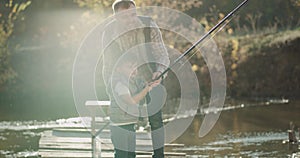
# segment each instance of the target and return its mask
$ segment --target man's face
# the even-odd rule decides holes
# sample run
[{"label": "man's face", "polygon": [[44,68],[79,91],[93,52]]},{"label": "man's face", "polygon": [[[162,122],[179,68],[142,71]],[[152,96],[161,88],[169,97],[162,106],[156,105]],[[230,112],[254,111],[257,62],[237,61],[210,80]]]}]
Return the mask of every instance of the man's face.
[{"label": "man's face", "polygon": [[130,24],[136,23],[138,18],[137,17],[136,11],[136,7],[132,4],[131,3],[129,8],[121,8],[123,7],[118,8],[117,12],[116,10],[116,14],[115,16],[117,20],[125,24],[131,25]]}]

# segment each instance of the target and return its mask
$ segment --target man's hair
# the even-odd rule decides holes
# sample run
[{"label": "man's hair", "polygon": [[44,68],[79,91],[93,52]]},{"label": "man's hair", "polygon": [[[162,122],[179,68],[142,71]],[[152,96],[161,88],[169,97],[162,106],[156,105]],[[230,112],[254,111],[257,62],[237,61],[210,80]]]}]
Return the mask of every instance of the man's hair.
[{"label": "man's hair", "polygon": [[134,6],[136,5],[134,1],[135,0],[117,0],[113,3],[112,8],[115,14],[118,10],[118,9],[122,8],[127,9],[131,6],[129,5],[134,5]]}]

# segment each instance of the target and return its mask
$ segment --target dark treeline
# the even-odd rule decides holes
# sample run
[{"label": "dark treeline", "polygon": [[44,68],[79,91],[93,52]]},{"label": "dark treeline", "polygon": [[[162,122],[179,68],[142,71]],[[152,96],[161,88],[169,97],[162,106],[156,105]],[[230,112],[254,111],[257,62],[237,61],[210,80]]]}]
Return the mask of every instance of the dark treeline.
[{"label": "dark treeline", "polygon": [[[236,16],[233,22],[229,24],[236,29],[242,29],[259,30],[276,26],[280,29],[288,29],[292,28],[299,27],[300,23],[300,4],[299,0],[254,0],[250,0],[245,8],[237,14],[237,18]],[[209,23],[215,23],[216,19],[220,18],[220,13],[225,14],[229,13],[234,7],[238,5],[241,1],[224,0],[221,1],[217,0],[204,0],[200,8],[193,8],[187,11],[188,14],[199,19],[205,17]]]}]

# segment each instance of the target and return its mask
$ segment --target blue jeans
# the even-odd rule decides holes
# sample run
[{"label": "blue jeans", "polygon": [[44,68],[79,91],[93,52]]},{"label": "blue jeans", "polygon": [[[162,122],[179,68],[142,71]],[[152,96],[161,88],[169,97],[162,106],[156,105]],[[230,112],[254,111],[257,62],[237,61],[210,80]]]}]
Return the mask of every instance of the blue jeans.
[{"label": "blue jeans", "polygon": [[154,152],[153,158],[164,158],[164,131],[162,115],[161,109],[160,111],[153,115],[148,117],[151,129],[152,142],[153,146]]},{"label": "blue jeans", "polygon": [[[136,146],[135,124],[128,124],[130,125],[114,126],[110,126],[111,134],[111,139],[114,146],[115,156],[115,158],[135,158],[136,156],[135,150]],[[164,130],[163,125],[162,114],[161,109],[160,111],[153,115],[148,117],[151,128],[152,143],[153,145],[154,153],[153,158],[164,158]]]},{"label": "blue jeans", "polygon": [[135,124],[127,124],[129,125],[115,126],[110,126],[111,134],[111,139],[114,146],[114,152],[115,150],[114,157],[117,158],[135,158],[136,156],[135,150],[136,146],[136,139],[135,128]]},{"label": "blue jeans", "polygon": [[154,87],[150,93],[152,93],[153,96],[156,101],[151,101],[152,97],[151,99],[149,92],[146,98],[148,106],[147,107],[148,115],[148,119],[150,124],[151,130],[152,141],[154,153],[153,158],[164,158],[164,145],[165,133],[162,115],[162,109],[161,111],[162,106],[160,101],[164,101],[163,100],[161,97],[163,96],[161,92],[163,92],[160,86],[156,87]]}]

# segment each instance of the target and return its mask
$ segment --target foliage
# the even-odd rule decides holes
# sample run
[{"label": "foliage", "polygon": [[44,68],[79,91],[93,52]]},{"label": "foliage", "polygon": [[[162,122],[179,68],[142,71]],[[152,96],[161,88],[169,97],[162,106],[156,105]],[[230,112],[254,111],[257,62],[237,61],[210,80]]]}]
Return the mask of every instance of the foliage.
[{"label": "foliage", "polygon": [[[251,46],[250,48],[246,47],[247,43],[244,43],[242,39],[234,38],[233,34],[239,36],[241,35],[250,34],[258,36],[264,36],[260,34],[275,33],[282,29],[284,30],[299,27],[300,23],[299,17],[300,13],[299,7],[300,5],[300,0],[261,0],[259,1],[251,1],[231,20],[225,28],[223,33],[218,35],[222,37],[217,38],[219,47],[223,53],[225,62],[228,80],[228,88],[234,87],[237,78],[241,75],[238,71],[239,64],[243,62],[251,55],[250,51],[260,51]],[[137,5],[141,7],[148,6],[160,6],[178,10],[186,13],[194,18],[204,26],[206,30],[208,30],[213,27],[216,23],[230,12],[235,7],[242,1],[237,1],[225,0],[221,1],[217,0],[201,0],[197,1],[191,0],[178,1],[170,0],[156,0],[150,1],[136,0]],[[209,72],[207,71],[207,67],[200,53],[190,58],[194,71],[199,75],[200,85],[205,87],[201,89],[210,89]],[[191,44],[174,33],[163,30],[163,36],[167,45],[181,52],[185,51]],[[114,0],[93,1],[83,0],[73,0],[82,7],[87,7],[100,13],[111,10],[110,5]],[[192,29],[198,29],[194,26],[181,26],[180,30],[186,30],[186,33],[190,33]],[[258,42],[261,40],[258,37]],[[203,92],[208,94],[210,92]],[[157,15],[153,15],[154,18]],[[167,16],[165,19],[169,19]]]},{"label": "foliage", "polygon": [[[199,7],[202,3],[202,1],[200,0],[199,1],[191,0],[176,1],[172,0],[158,0],[150,1],[140,0],[136,0],[136,4],[141,7],[148,6],[159,6],[166,7],[179,10],[181,11],[185,11],[190,9],[194,7]],[[102,1],[96,0],[74,0],[74,2],[78,4],[81,7],[87,7],[92,9],[100,13],[103,13],[105,10],[110,9],[111,4],[115,1],[113,0],[100,0]]]},{"label": "foliage", "polygon": [[113,0],[74,0],[74,2],[78,4],[79,7],[85,7],[90,8],[99,13],[103,13],[105,9],[105,8],[109,8],[113,2]]},{"label": "foliage", "polygon": [[14,24],[17,19],[20,15],[31,3],[31,1],[23,2],[16,2],[13,0],[6,0],[3,6],[0,7],[3,12],[0,12],[0,64],[0,90],[3,89],[5,84],[9,82],[12,82],[17,76],[17,74],[11,66],[10,60],[11,54],[11,53],[8,48],[8,41],[12,34],[14,30]]},{"label": "foliage", "polygon": [[[0,0],[0,106],[18,112],[13,109],[34,109],[39,110],[52,108],[57,109],[65,108],[74,109],[71,82],[72,65],[80,41],[93,27],[106,17],[112,14],[111,4],[115,0]],[[299,97],[300,67],[298,63],[300,20],[300,0],[251,0],[229,23],[225,28],[214,37],[222,53],[227,72],[228,88],[228,94],[234,97],[241,96],[253,96],[264,97],[258,91],[264,92],[266,97],[271,96],[292,96]],[[185,13],[194,18],[194,23],[199,24],[199,22],[208,30],[243,0],[140,0],[136,0],[137,6],[159,6],[171,8]],[[200,52],[189,59],[192,64],[192,69],[199,77],[199,82],[202,96],[209,98],[211,88],[210,73]],[[180,52],[184,51],[192,45],[184,37],[171,31],[162,30],[166,45]],[[172,87],[172,92],[168,93],[171,98],[178,96],[180,89],[174,75],[170,73],[166,85]],[[179,29],[184,30],[184,33],[190,33],[192,29],[203,31],[199,27],[182,25]],[[292,32],[288,34],[286,30],[292,30],[296,28],[298,33]],[[67,110],[61,110],[64,117]],[[9,85],[14,82],[18,84]],[[103,86],[99,89],[104,90]]]},{"label": "foliage", "polygon": [[[246,59],[246,57],[251,55],[249,52],[261,49],[260,45],[254,46],[245,50],[245,44],[242,39],[231,38],[233,37],[248,34],[252,34],[271,33],[277,32],[283,29],[289,29],[299,27],[300,21],[299,17],[300,13],[300,0],[261,0],[259,1],[251,1],[238,13],[224,30],[215,37],[222,52],[225,60],[229,84],[235,84],[233,79],[240,75],[237,71],[240,62]],[[66,29],[61,29],[60,32],[51,32],[57,35],[57,39],[66,50],[74,50],[87,32],[103,19],[112,13],[111,6],[114,0],[78,0],[66,1],[62,0],[46,1],[34,0],[32,6],[33,9],[37,10],[46,4],[54,7],[49,9],[71,7],[67,9],[85,11],[77,20]],[[146,6],[160,6],[175,9],[183,12],[194,18],[196,24],[201,23],[207,31],[242,1],[222,0],[184,0],[180,1],[168,0],[136,0],[137,5],[141,7]],[[16,78],[17,74],[10,65],[10,58],[11,54],[8,50],[8,40],[14,29],[14,22],[20,18],[22,12],[30,3],[30,1],[24,0],[4,0],[0,2],[1,16],[0,56],[1,61],[0,66],[0,87],[1,87]],[[185,51],[191,44],[181,36],[173,32],[169,31],[163,30],[163,35],[167,45],[181,52]],[[207,81],[201,81],[200,84],[209,85],[209,73],[205,62],[199,52],[189,60],[193,64],[193,69],[202,80],[204,75],[208,76]],[[188,33],[193,29],[200,29],[194,26],[187,26],[183,25],[180,29]],[[62,63],[65,65],[72,65],[72,56],[68,55],[68,63]],[[44,28],[50,27],[53,25],[43,26]],[[259,38],[257,43],[261,43]],[[37,28],[42,26],[33,26]],[[1,4],[5,2],[5,6]],[[248,52],[243,54],[240,52]],[[80,7],[85,9],[80,10]]]}]

